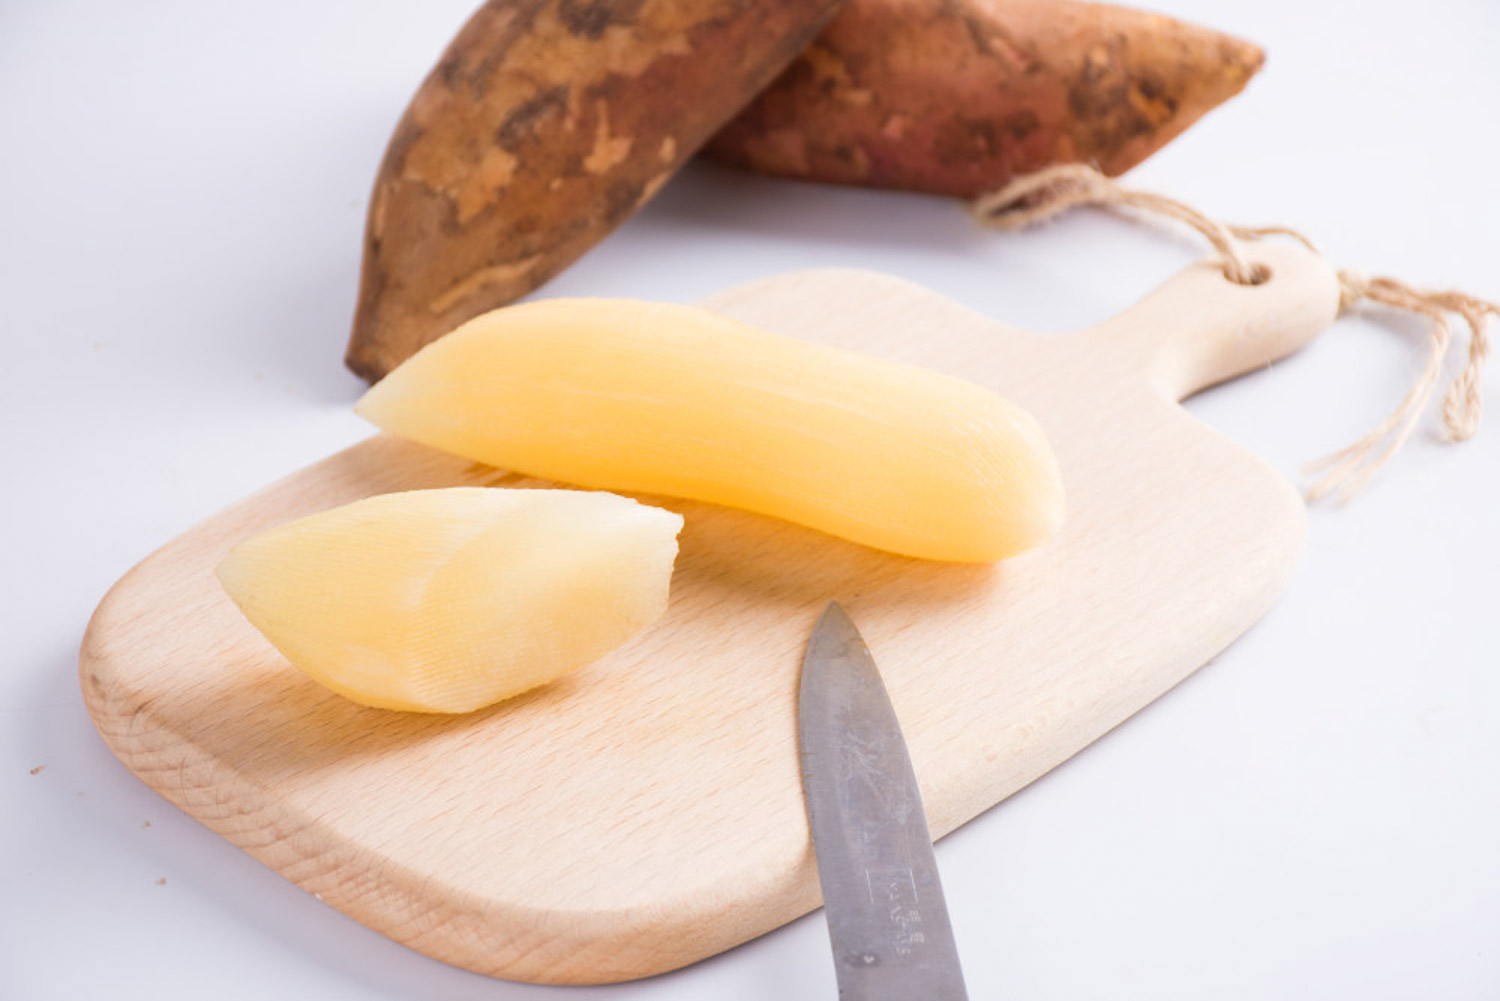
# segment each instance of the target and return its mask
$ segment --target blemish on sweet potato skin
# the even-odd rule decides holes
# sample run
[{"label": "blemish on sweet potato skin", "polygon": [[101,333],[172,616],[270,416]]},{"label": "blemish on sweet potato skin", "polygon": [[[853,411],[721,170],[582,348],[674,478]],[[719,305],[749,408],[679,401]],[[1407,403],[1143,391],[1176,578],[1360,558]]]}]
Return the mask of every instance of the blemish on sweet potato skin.
[{"label": "blemish on sweet potato skin", "polygon": [[374,381],[425,344],[481,312],[506,304],[537,288],[631,215],[710,137],[805,48],[839,6],[839,0],[489,0],[464,25],[418,90],[393,134],[371,195],[359,296],[346,362],[357,373]]},{"label": "blemish on sweet potato skin", "polygon": [[1000,187],[1014,177],[1059,162],[1090,162],[1110,174],[1121,174],[1163,146],[1209,110],[1238,93],[1263,64],[1262,50],[1250,43],[1161,15],[1075,0],[850,0],[806,53],[708,144],[708,155],[761,172],[818,180],[972,197]]}]

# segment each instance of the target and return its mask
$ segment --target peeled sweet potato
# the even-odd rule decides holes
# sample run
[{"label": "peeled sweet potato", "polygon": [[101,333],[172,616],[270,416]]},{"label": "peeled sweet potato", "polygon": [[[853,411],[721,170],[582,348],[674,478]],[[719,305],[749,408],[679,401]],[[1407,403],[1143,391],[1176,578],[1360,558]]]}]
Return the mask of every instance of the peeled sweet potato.
[{"label": "peeled sweet potato", "polygon": [[1212,108],[1239,92],[1264,61],[1258,46],[1165,16],[1074,0],[850,0],[818,38],[771,86],[709,142],[707,154],[757,171],[806,179],[971,197],[999,188],[1014,177],[1057,163],[1087,162],[1112,175],[1122,173],[1160,148]]},{"label": "peeled sweet potato", "polygon": [[466,23],[416,94],[394,132],[376,180],[368,214],[361,283],[346,363],[358,374],[375,380],[425,344],[476,315],[528,293],[570,263],[647,201],[674,171],[802,51],[837,9],[840,0],[489,0]]}]

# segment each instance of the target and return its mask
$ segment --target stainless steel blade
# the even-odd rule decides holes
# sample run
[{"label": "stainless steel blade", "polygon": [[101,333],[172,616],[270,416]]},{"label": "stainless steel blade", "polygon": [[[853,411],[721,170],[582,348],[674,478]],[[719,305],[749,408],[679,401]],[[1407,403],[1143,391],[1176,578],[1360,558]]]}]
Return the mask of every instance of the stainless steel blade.
[{"label": "stainless steel blade", "polygon": [[799,734],[804,788],[841,997],[845,1001],[964,1001],[967,997],[918,786],[896,716],[870,652],[840,604],[831,601],[816,625],[804,657],[799,690]]}]

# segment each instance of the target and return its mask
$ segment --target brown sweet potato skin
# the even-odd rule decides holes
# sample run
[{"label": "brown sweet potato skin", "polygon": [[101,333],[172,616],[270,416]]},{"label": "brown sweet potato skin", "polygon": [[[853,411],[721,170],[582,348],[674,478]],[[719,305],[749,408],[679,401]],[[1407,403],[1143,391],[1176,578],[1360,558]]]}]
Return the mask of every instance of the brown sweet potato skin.
[{"label": "brown sweet potato skin", "polygon": [[377,177],[369,206],[360,289],[346,362],[357,374],[376,380],[422,346],[471,317],[519,298],[569,264],[646,202],[681,164],[804,49],[835,11],[840,0],[490,0],[471,17],[421,86],[394,132]]},{"label": "brown sweet potato skin", "polygon": [[813,44],[767,90],[712,139],[705,152],[717,159],[761,172],[824,181],[972,197],[999,188],[1015,176],[1057,163],[1088,162],[1113,175],[1123,173],[1167,143],[1213,107],[1238,93],[1264,62],[1262,50],[1250,43],[1168,17],[1109,5],[1064,0],[850,0]]}]

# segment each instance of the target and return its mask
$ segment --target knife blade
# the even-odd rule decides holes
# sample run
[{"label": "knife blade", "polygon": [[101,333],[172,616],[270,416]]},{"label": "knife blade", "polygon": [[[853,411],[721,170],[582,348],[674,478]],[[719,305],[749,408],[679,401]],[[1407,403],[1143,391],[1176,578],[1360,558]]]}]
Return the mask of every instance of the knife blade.
[{"label": "knife blade", "polygon": [[837,602],[830,602],[815,626],[804,657],[799,686],[799,741],[804,790],[841,999],[848,1001],[966,1001],[967,996],[918,785],[898,721],[873,658],[851,619]]}]

